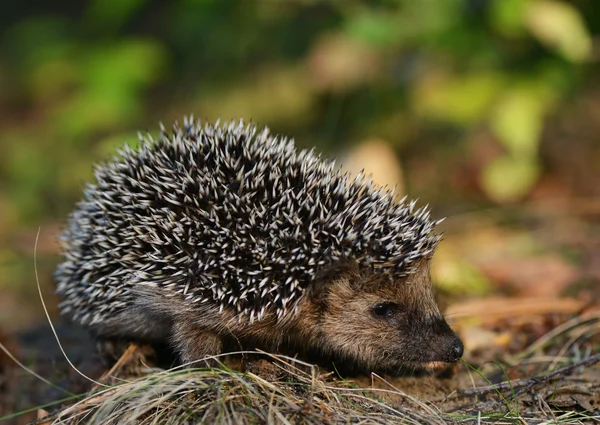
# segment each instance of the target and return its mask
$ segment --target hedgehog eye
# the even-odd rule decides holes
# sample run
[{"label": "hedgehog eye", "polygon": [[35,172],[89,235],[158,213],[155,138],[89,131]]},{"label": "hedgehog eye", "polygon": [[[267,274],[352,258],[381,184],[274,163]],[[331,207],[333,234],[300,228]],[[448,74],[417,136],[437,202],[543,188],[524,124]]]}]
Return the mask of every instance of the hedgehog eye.
[{"label": "hedgehog eye", "polygon": [[392,316],[394,311],[394,305],[395,304],[386,302],[387,303],[378,303],[373,306],[372,310],[374,315],[378,317],[384,318],[388,318]]}]

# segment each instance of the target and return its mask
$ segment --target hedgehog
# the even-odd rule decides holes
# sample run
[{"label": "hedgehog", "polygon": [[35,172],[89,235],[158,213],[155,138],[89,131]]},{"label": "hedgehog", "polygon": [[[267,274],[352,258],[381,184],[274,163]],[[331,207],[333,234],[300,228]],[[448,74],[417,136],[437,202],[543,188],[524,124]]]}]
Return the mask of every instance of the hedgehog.
[{"label": "hedgehog", "polygon": [[170,132],[161,124],[159,137],[139,135],[141,145],[136,150],[125,145],[111,161],[94,167],[95,183],[87,185],[60,238],[64,258],[55,275],[62,314],[91,330],[99,338],[167,344],[185,365],[215,357],[229,349],[260,350],[285,353],[310,353],[367,371],[395,372],[409,366],[456,362],[463,354],[463,346],[438,309],[429,276],[429,264],[441,237],[433,232],[439,221],[432,221],[428,207],[415,208],[415,201],[399,200],[392,189],[375,187],[362,173],[355,178],[313,150],[297,150],[293,140],[241,121],[205,123],[186,116],[181,127],[176,121]]}]

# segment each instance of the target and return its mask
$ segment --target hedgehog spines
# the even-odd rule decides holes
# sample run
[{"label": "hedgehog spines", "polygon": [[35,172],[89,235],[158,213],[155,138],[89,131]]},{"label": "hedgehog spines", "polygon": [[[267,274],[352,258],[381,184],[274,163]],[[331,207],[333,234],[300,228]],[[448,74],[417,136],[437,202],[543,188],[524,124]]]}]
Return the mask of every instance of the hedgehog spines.
[{"label": "hedgehog spines", "polygon": [[96,183],[88,186],[62,237],[66,258],[57,271],[58,291],[63,297],[62,308],[84,324],[100,323],[107,314],[111,314],[132,302],[129,296],[134,285],[151,285],[194,302],[215,302],[220,309],[231,308],[250,321],[262,319],[269,310],[280,317],[294,311],[305,290],[314,283],[320,271],[341,261],[354,261],[362,268],[399,277],[409,274],[414,263],[434,250],[440,237],[431,233],[437,223],[430,220],[428,207],[415,208],[415,201],[395,201],[393,189],[374,189],[367,178],[360,175],[353,179],[332,161],[323,159],[312,150],[297,151],[292,139],[271,135],[267,127],[258,132],[256,126],[239,121],[203,125],[192,117],[184,117],[182,128],[176,122],[170,134],[161,123],[159,137],[143,136],[138,150],[125,146],[111,162],[95,167]]}]

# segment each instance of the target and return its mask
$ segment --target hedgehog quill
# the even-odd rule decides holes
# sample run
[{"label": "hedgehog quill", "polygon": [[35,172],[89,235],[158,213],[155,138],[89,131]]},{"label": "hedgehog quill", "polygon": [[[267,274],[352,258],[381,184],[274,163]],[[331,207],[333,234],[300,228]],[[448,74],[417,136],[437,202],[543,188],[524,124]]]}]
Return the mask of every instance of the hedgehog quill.
[{"label": "hedgehog quill", "polygon": [[374,189],[364,177],[353,178],[311,150],[297,150],[293,141],[240,122],[205,124],[187,117],[181,126],[175,123],[170,133],[162,127],[159,138],[141,137],[140,149],[125,148],[109,162],[95,168],[95,182],[87,186],[61,237],[64,259],[56,271],[57,293],[62,297],[61,312],[103,338],[169,344],[182,362],[194,362],[224,352],[227,348],[297,353],[310,351],[366,371],[395,371],[404,366],[435,362],[457,362],[464,348],[437,308],[429,277],[429,264],[440,238],[432,232],[436,224],[426,208],[415,209],[415,202],[398,201],[388,189]]}]

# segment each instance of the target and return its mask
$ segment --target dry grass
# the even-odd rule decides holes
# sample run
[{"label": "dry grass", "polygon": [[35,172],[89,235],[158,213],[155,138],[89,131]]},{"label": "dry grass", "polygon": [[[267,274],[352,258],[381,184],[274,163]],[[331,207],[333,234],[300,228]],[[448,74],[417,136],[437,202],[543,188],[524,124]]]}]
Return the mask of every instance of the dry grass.
[{"label": "dry grass", "polygon": [[[576,378],[559,381],[554,379],[564,374],[558,371],[530,379],[525,392],[523,382],[462,390],[427,400],[407,394],[382,378],[374,375],[373,388],[361,388],[352,382],[335,378],[332,374],[320,375],[317,368],[297,360],[278,356],[271,356],[270,360],[260,360],[245,373],[225,367],[218,369],[173,369],[165,371],[147,370],[145,375],[132,380],[124,381],[116,377],[122,370],[116,369],[103,378],[111,386],[97,387],[82,400],[40,420],[40,424],[67,424],[86,423],[109,424],[334,424],[346,423],[367,424],[448,424],[462,423],[535,424],[567,424],[600,423],[600,414],[574,409],[557,409],[555,396],[560,393],[577,394],[577,382],[581,391],[581,382]],[[582,366],[573,365],[565,367],[565,374],[598,363],[600,355],[588,357]],[[588,382],[587,391],[599,390],[599,383]],[[42,410],[39,417],[47,415]]]},{"label": "dry grass", "polygon": [[[331,375],[319,376],[317,368],[293,359],[273,355],[270,371],[263,370],[270,378],[266,379],[250,371],[244,373],[229,369],[176,369],[149,374],[141,378],[96,391],[84,399],[41,421],[41,423],[65,424],[84,423],[119,424],[133,423],[140,424],[184,424],[188,423],[251,424],[261,423],[304,424],[331,424],[346,423],[379,424],[401,423],[410,424],[447,424],[452,418],[443,414],[432,405],[392,388],[360,388],[350,382],[333,379]],[[391,396],[403,399],[402,405],[393,406],[382,400]]]}]

